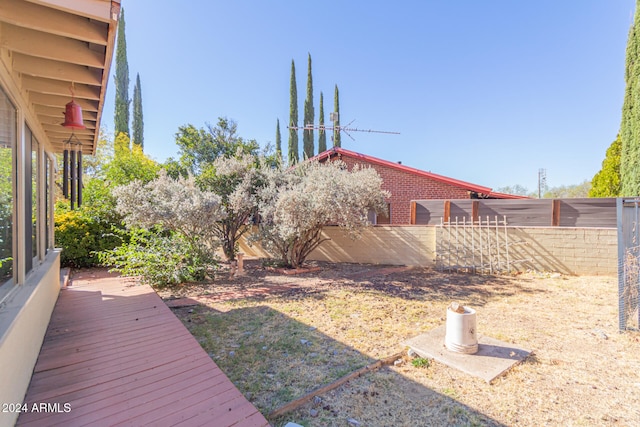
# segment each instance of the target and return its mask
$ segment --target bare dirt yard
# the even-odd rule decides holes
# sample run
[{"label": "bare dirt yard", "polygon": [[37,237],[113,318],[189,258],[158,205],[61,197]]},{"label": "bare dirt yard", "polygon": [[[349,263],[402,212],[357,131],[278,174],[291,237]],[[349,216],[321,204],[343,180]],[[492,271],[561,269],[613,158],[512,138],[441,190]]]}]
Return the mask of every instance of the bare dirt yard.
[{"label": "bare dirt yard", "polygon": [[[420,268],[408,269],[386,266],[319,263],[320,271],[291,276],[267,270],[257,261],[249,261],[246,276],[230,279],[224,270],[210,283],[194,284],[158,291],[228,377],[277,427],[292,421],[305,426],[429,426],[458,425],[485,426],[640,426],[640,332],[618,333],[617,280],[613,277],[572,277],[528,272],[515,276],[486,276],[446,273]],[[444,324],[448,304],[454,300],[476,309],[478,333],[533,351],[532,355],[490,384],[432,360],[415,363],[406,355],[401,363],[364,374],[280,417],[268,415],[283,405],[364,366],[404,350],[401,342]]]}]

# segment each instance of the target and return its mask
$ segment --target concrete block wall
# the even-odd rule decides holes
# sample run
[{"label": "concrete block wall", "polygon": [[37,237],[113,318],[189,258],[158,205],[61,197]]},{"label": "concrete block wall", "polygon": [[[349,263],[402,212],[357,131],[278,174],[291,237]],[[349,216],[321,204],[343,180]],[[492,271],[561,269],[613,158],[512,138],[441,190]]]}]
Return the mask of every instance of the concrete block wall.
[{"label": "concrete block wall", "polygon": [[[365,229],[360,239],[353,240],[338,227],[325,227],[322,237],[330,239],[322,243],[316,250],[312,252],[308,259],[323,261],[401,265],[432,266],[435,258],[435,234],[431,227],[419,226],[373,226]],[[246,239],[243,238],[240,243],[240,251],[250,257],[267,258],[273,256],[258,243],[248,245]]]},{"label": "concrete block wall", "polygon": [[[262,258],[270,258],[274,255],[271,254],[262,247],[259,242],[257,243],[253,243],[250,245],[247,243],[249,235],[251,232],[251,230],[240,239],[239,244],[239,252],[245,253],[244,254],[249,257]],[[221,248],[219,251],[222,260],[224,257]]]},{"label": "concrete block wall", "polygon": [[435,258],[435,234],[429,227],[411,226],[376,226],[365,229],[360,239],[353,240],[337,227],[326,227],[322,234],[331,239],[323,243],[310,255],[309,259],[325,261],[420,266],[432,266]]},{"label": "concrete block wall", "polygon": [[610,228],[581,228],[547,227],[509,228],[509,241],[514,243],[510,248],[511,257],[529,260],[521,265],[538,271],[547,271],[575,275],[617,275],[617,230]]},{"label": "concrete block wall", "polygon": [[[610,228],[529,227],[508,227],[511,261],[520,261],[514,269],[553,272],[572,275],[617,275],[617,230]],[[373,226],[364,230],[361,239],[352,240],[337,227],[326,227],[322,234],[331,240],[323,242],[310,256],[308,260],[315,260],[335,262],[346,262],[435,267],[436,251],[436,226],[399,226]],[[267,258],[271,255],[259,245],[248,246],[244,241],[240,245],[241,251],[252,257]]]}]

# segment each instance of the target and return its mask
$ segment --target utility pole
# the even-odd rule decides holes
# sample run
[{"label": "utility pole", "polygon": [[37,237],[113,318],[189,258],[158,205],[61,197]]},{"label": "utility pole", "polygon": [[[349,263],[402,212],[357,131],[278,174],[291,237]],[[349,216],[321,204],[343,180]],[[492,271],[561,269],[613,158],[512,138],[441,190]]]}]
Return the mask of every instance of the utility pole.
[{"label": "utility pole", "polygon": [[538,199],[542,198],[542,193],[543,191],[546,187],[546,169],[542,168],[540,168],[538,172]]}]

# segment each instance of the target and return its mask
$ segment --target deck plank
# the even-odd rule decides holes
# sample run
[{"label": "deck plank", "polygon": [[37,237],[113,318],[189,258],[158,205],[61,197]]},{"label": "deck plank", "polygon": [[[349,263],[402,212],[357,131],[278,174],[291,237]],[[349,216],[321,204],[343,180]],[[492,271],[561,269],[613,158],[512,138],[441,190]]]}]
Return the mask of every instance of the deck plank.
[{"label": "deck plank", "polygon": [[[30,409],[34,403],[60,404],[59,411],[21,413],[16,426],[144,425],[206,425],[248,427],[261,427],[269,425],[265,418],[238,390],[210,358],[195,339],[151,288],[145,285],[133,286],[130,280],[108,277],[74,281],[62,290],[52,316],[25,400]],[[70,405],[70,410],[65,413],[65,404]]]}]

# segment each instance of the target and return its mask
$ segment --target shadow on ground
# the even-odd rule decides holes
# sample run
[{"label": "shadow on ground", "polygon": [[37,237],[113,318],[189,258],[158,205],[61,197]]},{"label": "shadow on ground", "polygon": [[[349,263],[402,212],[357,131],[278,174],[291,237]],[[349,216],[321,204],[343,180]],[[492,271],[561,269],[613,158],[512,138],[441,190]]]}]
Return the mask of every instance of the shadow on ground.
[{"label": "shadow on ground", "polygon": [[[278,408],[320,387],[330,383],[364,366],[374,363],[375,359],[322,332],[311,323],[302,322],[260,303],[259,299],[239,300],[225,305],[223,309],[200,305],[173,309],[174,313],[179,317],[217,364],[248,399],[266,416]],[[282,426],[290,420],[306,426],[360,425],[365,426],[435,425],[479,425],[502,426],[498,422],[456,400],[454,390],[432,390],[405,377],[395,370],[383,367],[378,371],[367,373],[315,399],[298,409],[283,416],[268,419],[275,426]],[[429,367],[417,368],[406,362],[408,369],[424,369],[428,371]],[[300,294],[296,294],[296,304],[300,304]],[[281,295],[276,298],[285,299],[293,295]],[[322,294],[314,293],[308,297],[317,298]]]},{"label": "shadow on ground", "polygon": [[339,264],[317,261],[310,264],[321,267],[320,271],[291,276],[276,273],[262,266],[261,260],[249,260],[246,264],[246,275],[239,277],[229,277],[228,270],[224,268],[217,273],[213,283],[191,284],[164,292],[163,297],[199,296],[212,301],[243,298],[262,299],[278,295],[285,297],[314,296],[321,299],[325,292],[338,289],[346,289],[356,292],[367,292],[373,294],[382,294],[405,300],[439,302],[448,303],[455,300],[477,307],[485,305],[490,299],[518,294],[522,296],[538,291],[522,286],[528,279],[519,279],[519,284],[507,276],[477,275],[461,273],[442,273],[429,268],[343,263]]}]

